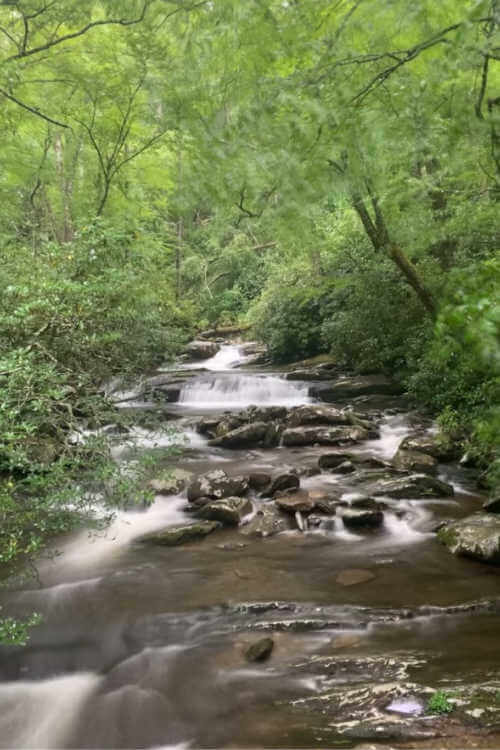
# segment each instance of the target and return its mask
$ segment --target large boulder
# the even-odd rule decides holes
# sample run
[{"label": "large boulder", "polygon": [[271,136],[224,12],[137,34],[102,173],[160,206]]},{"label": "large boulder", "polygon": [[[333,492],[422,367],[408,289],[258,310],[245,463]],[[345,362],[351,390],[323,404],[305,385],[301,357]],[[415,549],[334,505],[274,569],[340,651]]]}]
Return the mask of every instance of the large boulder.
[{"label": "large boulder", "polygon": [[264,407],[251,406],[237,416],[246,422],[259,422],[280,421],[286,419],[287,415],[287,408],[283,406],[270,406]]},{"label": "large boulder", "polygon": [[371,494],[378,496],[384,495],[394,498],[412,499],[454,496],[454,490],[452,485],[448,484],[426,474],[415,474],[393,479],[382,480],[371,490]]},{"label": "large boulder", "polygon": [[409,435],[403,439],[399,447],[400,450],[417,451],[431,456],[440,461],[444,462],[453,460],[460,455],[459,449],[457,447],[445,442],[437,437],[429,434],[420,432]]},{"label": "large boulder", "polygon": [[310,391],[310,395],[324,402],[333,403],[339,400],[355,398],[359,396],[370,395],[374,394],[379,395],[399,395],[402,391],[401,386],[384,375],[368,375],[345,378],[341,378],[333,383],[316,385],[311,387]]},{"label": "large boulder", "polygon": [[187,497],[190,502],[194,502],[201,498],[221,499],[233,496],[239,496],[244,495],[248,488],[248,478],[241,476],[230,477],[222,470],[219,469],[200,476],[189,485],[187,491]]},{"label": "large boulder", "polygon": [[306,490],[301,490],[291,493],[284,493],[275,497],[275,502],[278,508],[293,515],[297,512],[303,513],[312,511],[315,507],[315,501]]},{"label": "large boulder", "polygon": [[295,381],[320,381],[331,380],[333,371],[319,367],[313,367],[311,368],[303,368],[294,370],[285,374],[285,379]]},{"label": "large boulder", "polygon": [[302,446],[318,444],[321,445],[339,445],[353,443],[368,439],[369,433],[363,427],[345,427],[341,426],[335,427],[320,427],[306,427],[288,428],[282,433],[283,445],[288,446]]},{"label": "large boulder", "polygon": [[292,427],[315,425],[348,425],[352,424],[352,419],[350,413],[330,406],[318,405],[310,404],[312,405],[303,405],[293,408],[290,413],[287,421],[288,427]]},{"label": "large boulder", "polygon": [[414,450],[410,450],[399,448],[392,461],[395,468],[402,471],[407,471],[423,473],[435,473],[437,466],[437,459],[431,455]]},{"label": "large boulder", "polygon": [[247,498],[237,497],[231,497],[223,499],[212,501],[204,505],[196,514],[203,519],[218,521],[226,525],[238,525],[244,516],[251,512],[252,508],[252,504]]},{"label": "large boulder", "polygon": [[220,416],[215,417],[209,416],[203,418],[198,422],[196,426],[196,430],[199,434],[208,436],[210,438],[216,438],[217,429],[222,420]]},{"label": "large boulder", "polygon": [[465,518],[449,523],[437,532],[438,539],[447,546],[450,551],[456,555],[470,557],[487,563],[500,564],[500,518],[490,513],[479,512]]},{"label": "large boulder", "polygon": [[182,524],[168,527],[160,531],[152,533],[140,538],[138,541],[142,543],[147,543],[164,546],[176,546],[194,541],[203,538],[217,529],[221,528],[222,524],[215,521],[199,521],[201,522],[190,524]]},{"label": "large boulder", "polygon": [[234,429],[208,442],[210,446],[237,449],[244,448],[263,447],[266,442],[270,428],[272,431],[274,426],[263,422],[254,422]]},{"label": "large boulder", "polygon": [[350,452],[332,452],[321,455],[318,461],[318,465],[321,470],[325,470],[334,469],[345,461],[349,461],[366,469],[385,469],[391,466],[384,460],[372,456],[361,454],[357,454]]},{"label": "large boulder", "polygon": [[194,359],[201,360],[210,358],[216,355],[220,349],[220,347],[216,342],[196,340],[188,344],[185,349],[185,353]]},{"label": "large boulder", "polygon": [[241,533],[247,536],[252,536],[264,538],[271,536],[290,529],[292,524],[289,519],[285,516],[272,504],[267,504],[258,510],[249,523],[241,527]]}]

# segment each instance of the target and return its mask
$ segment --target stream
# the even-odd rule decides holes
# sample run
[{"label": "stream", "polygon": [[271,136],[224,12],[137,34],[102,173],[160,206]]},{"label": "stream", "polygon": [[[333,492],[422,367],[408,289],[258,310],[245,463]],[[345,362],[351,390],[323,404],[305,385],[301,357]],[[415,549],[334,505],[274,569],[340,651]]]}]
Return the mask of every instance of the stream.
[{"label": "stream", "polygon": [[[291,518],[289,529],[265,539],[242,534],[243,527],[225,527],[203,539],[175,547],[138,543],[143,535],[194,519],[188,511],[185,490],[177,495],[158,495],[150,508],[118,512],[106,532],[78,531],[58,541],[56,556],[39,560],[40,586],[33,581],[20,590],[2,590],[0,602],[5,612],[20,617],[37,610],[44,617],[27,646],[0,649],[0,748],[353,747],[367,743],[435,747],[499,747],[499,735],[481,735],[480,708],[468,707],[460,718],[427,715],[425,704],[434,689],[469,692],[475,687],[500,696],[500,655],[498,650],[500,569],[454,556],[436,540],[435,529],[440,520],[465,516],[482,506],[473,477],[455,462],[438,466],[438,477],[454,485],[454,497],[386,500],[383,525],[373,531],[347,529],[339,515],[302,533]],[[312,403],[309,382],[287,380],[279,373],[253,367],[240,345],[224,345],[214,358],[190,366],[195,372],[182,388],[178,402],[167,406],[186,445],[182,453],[166,462],[197,475],[222,468],[229,476],[298,471],[301,488],[313,492],[336,492],[347,502],[363,489],[354,475],[315,471],[319,456],[330,451],[323,446],[230,449],[212,446],[195,428],[199,419],[229,410],[236,413],[253,405],[294,407]],[[395,398],[375,408],[372,401],[356,403],[356,410],[377,413],[380,434],[348,449],[360,455],[389,460],[419,419]],[[248,646],[267,635],[275,641],[271,659],[250,663],[244,656]],[[144,449],[163,446],[173,439],[138,427],[135,435]],[[252,510],[242,522],[247,523],[267,500],[252,492]],[[122,408],[152,408],[144,401],[123,402]],[[116,459],[127,461],[127,444],[115,447]]]}]

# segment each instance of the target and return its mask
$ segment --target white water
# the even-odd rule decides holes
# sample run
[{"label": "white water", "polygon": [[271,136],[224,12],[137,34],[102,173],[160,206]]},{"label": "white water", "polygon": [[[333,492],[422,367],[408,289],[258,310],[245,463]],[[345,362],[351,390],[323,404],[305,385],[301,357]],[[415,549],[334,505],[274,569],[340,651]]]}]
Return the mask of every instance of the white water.
[{"label": "white water", "polygon": [[78,673],[73,675],[40,681],[20,681],[12,683],[0,684],[0,747],[25,749],[60,748],[66,746],[66,739],[87,700],[96,690],[102,679],[97,675],[90,673]]},{"label": "white water", "polygon": [[229,377],[219,376],[207,376],[186,384],[181,393],[179,400],[179,404],[201,408],[206,408],[223,410],[227,408],[244,408],[251,405],[296,406],[310,402],[307,384],[302,384],[289,381],[274,376],[238,375],[233,374]]},{"label": "white water", "polygon": [[390,417],[380,425],[380,438],[365,443],[359,453],[368,453],[384,460],[389,460],[393,458],[403,440],[410,432],[407,415],[398,415]]}]

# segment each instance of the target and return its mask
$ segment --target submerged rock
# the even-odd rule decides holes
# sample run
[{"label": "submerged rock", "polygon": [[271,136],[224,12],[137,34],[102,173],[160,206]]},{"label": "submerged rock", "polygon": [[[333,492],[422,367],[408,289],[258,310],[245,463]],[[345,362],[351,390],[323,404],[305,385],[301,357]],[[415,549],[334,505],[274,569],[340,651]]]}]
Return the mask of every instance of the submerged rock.
[{"label": "submerged rock", "polygon": [[393,459],[393,464],[398,470],[427,473],[435,473],[437,466],[437,459],[429,454],[413,450],[399,448]]},{"label": "submerged rock", "polygon": [[375,574],[368,570],[362,569],[347,569],[339,573],[336,578],[336,582],[344,586],[350,586],[360,584],[375,579]]},{"label": "submerged rock", "polygon": [[176,546],[194,541],[203,538],[217,529],[222,528],[222,524],[215,521],[202,521],[192,524],[184,524],[172,526],[160,531],[149,534],[136,541],[143,543],[147,543],[164,546]]},{"label": "submerged rock", "polygon": [[470,557],[487,563],[500,564],[500,518],[490,513],[479,512],[465,518],[449,523],[437,532],[437,537],[454,555]]},{"label": "submerged rock", "polygon": [[413,475],[392,479],[383,480],[377,483],[371,493],[375,495],[385,495],[395,498],[416,499],[421,498],[440,497],[438,496],[448,497],[454,495],[454,490],[452,486],[426,474],[413,474]]},{"label": "submerged rock", "polygon": [[230,477],[222,470],[218,469],[208,473],[199,477],[188,486],[187,493],[188,500],[192,502],[204,497],[216,499],[220,499],[233,496],[241,496],[248,490],[248,478],[241,476]]},{"label": "submerged rock", "polygon": [[266,660],[270,657],[274,647],[274,642],[272,638],[267,637],[255,642],[246,649],[245,654],[246,659],[251,662],[258,662]]},{"label": "submerged rock", "polygon": [[237,497],[230,497],[220,500],[212,501],[204,505],[197,513],[200,518],[217,521],[227,525],[238,525],[243,517],[252,511],[252,504],[247,498]]}]

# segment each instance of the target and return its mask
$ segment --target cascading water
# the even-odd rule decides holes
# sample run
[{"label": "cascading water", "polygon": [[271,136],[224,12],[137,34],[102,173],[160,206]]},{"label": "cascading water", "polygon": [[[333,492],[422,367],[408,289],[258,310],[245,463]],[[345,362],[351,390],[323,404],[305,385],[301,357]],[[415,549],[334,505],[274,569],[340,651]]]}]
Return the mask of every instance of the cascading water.
[{"label": "cascading water", "polygon": [[202,377],[185,385],[180,394],[179,403],[183,405],[222,410],[229,408],[243,408],[253,405],[296,406],[310,402],[307,385],[287,381],[278,377],[250,375],[238,375],[232,374],[228,376],[223,375]]}]

